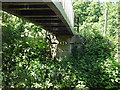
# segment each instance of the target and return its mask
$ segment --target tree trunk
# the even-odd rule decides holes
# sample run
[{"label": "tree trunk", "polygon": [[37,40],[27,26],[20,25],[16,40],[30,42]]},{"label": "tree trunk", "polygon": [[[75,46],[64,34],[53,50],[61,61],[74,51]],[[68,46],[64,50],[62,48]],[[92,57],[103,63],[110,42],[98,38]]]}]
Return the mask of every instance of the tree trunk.
[{"label": "tree trunk", "polygon": [[106,35],[107,29],[107,25],[108,13],[108,9],[106,9],[105,12],[105,19],[104,30],[103,35]]},{"label": "tree trunk", "polygon": [[77,33],[79,33],[79,17],[77,17]]}]

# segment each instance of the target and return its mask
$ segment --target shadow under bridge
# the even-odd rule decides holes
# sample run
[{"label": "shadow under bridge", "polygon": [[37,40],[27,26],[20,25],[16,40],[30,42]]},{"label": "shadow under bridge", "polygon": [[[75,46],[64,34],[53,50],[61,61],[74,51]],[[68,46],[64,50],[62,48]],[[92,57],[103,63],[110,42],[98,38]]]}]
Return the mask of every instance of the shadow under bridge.
[{"label": "shadow under bridge", "polygon": [[39,25],[43,27],[45,30],[50,32],[56,35],[71,35],[71,36],[73,35],[74,21],[74,15],[73,11],[72,0],[1,0],[2,4],[2,10],[3,10],[14,15],[27,20],[39,26]]}]

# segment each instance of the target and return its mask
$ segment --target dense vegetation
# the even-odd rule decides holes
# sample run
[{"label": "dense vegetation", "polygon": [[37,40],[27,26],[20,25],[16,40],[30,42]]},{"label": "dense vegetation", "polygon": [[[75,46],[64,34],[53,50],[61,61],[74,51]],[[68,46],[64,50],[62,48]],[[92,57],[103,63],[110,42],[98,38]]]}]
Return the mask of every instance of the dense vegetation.
[{"label": "dense vegetation", "polygon": [[[82,35],[84,39],[82,45],[82,49],[78,50],[73,50],[75,51],[73,56],[61,58],[60,60],[56,61],[51,60],[50,55],[50,50],[49,43],[46,42],[46,34],[47,32],[40,27],[14,16],[5,12],[2,12],[2,17],[3,21],[2,26],[2,45],[3,55],[2,53],[3,60],[3,64],[2,69],[3,73],[3,87],[10,88],[30,88],[34,90],[34,88],[46,89],[48,88],[52,90],[54,88],[68,89],[79,88],[84,88],[88,87],[92,90],[101,90],[110,89],[119,90],[119,81],[118,83],[119,75],[118,71],[119,65],[116,60],[115,56],[117,52],[117,46],[118,40],[117,42],[118,19],[117,8],[118,8],[116,3],[103,3],[103,4],[96,2],[74,2],[75,22],[75,33]],[[108,25],[107,32],[105,36],[103,36],[104,24],[104,10],[108,7]]]}]

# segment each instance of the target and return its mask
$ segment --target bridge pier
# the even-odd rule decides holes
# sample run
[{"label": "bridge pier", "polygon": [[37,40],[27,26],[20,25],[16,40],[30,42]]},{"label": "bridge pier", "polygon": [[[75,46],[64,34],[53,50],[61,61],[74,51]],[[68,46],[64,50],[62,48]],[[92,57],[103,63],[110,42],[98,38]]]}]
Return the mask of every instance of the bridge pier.
[{"label": "bridge pier", "polygon": [[60,58],[59,57],[69,56],[73,55],[72,56],[76,55],[78,51],[82,50],[83,40],[82,36],[78,35],[71,36],[67,35],[60,35],[56,37],[58,38],[57,39],[59,42],[57,46],[56,55],[56,57]]},{"label": "bridge pier", "polygon": [[83,40],[82,36],[78,35],[71,36],[69,35],[58,35],[56,36],[52,34],[48,36],[47,36],[49,40],[48,41],[50,42],[51,46],[50,45],[51,51],[51,57],[54,59],[62,57],[72,56],[70,55],[75,56],[81,49],[82,51]]},{"label": "bridge pier", "polygon": [[73,36],[65,35],[57,35],[57,39],[59,42],[57,49],[56,55],[58,55],[55,57],[60,57],[69,56],[71,53],[71,44],[70,43]]}]

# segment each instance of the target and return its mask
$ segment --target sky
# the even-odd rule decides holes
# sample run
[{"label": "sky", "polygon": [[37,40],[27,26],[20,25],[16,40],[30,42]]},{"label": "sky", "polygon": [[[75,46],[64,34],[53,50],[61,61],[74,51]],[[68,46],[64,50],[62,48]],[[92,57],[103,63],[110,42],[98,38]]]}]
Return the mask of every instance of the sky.
[{"label": "sky", "polygon": [[[88,0],[90,1],[99,2],[97,1],[104,2],[119,2],[120,0]],[[80,1],[82,0],[78,0]]]},{"label": "sky", "polygon": [[95,1],[106,2],[119,2],[119,0],[92,0]]}]

